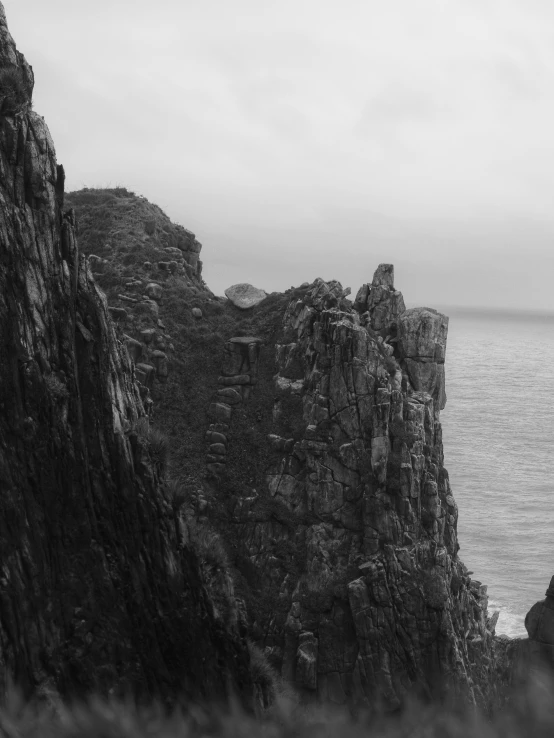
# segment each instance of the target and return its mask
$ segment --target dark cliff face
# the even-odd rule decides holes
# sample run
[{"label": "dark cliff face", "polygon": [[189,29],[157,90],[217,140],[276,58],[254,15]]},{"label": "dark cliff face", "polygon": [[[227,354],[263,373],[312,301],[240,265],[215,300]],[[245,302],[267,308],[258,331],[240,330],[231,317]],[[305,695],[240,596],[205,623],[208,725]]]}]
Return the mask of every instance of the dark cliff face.
[{"label": "dark cliff face", "polygon": [[[429,307],[406,310],[390,265],[381,265],[351,303],[339,283],[319,280],[268,298],[244,312],[209,291],[201,280],[200,245],[191,233],[170,223],[157,207],[123,189],[72,193],[67,201],[76,208],[87,261],[77,258],[73,222],[58,209],[62,189],[42,120],[31,114],[3,122],[4,165],[19,184],[10,185],[9,228],[13,265],[8,292],[20,289],[11,305],[25,305],[18,322],[4,320],[4,327],[29,323],[24,339],[5,338],[3,345],[26,348],[6,351],[6,401],[20,404],[3,418],[9,469],[26,496],[11,506],[19,511],[34,505],[50,529],[41,524],[30,560],[54,567],[71,602],[51,619],[69,618],[63,635],[42,637],[43,625],[25,626],[33,639],[60,644],[88,633],[90,650],[118,635],[118,649],[127,635],[154,623],[146,638],[154,658],[128,675],[127,664],[140,645],[102,655],[105,667],[157,686],[163,674],[179,672],[165,663],[197,642],[207,661],[190,669],[208,669],[199,684],[221,684],[212,666],[218,663],[240,683],[243,673],[228,663],[241,649],[204,611],[205,595],[189,550],[176,547],[158,490],[159,482],[140,439],[131,429],[153,394],[155,423],[172,434],[174,469],[188,484],[187,510],[202,524],[208,519],[223,534],[234,571],[232,588],[239,610],[248,614],[251,635],[286,679],[308,699],[368,704],[381,697],[393,707],[414,687],[428,693],[458,687],[478,699],[492,673],[494,621],[488,620],[486,587],[473,580],[458,557],[457,510],[444,465],[440,413],[446,402],[444,366],[449,319]],[[101,591],[108,580],[122,594],[109,602],[115,613],[106,632],[73,623],[90,623],[74,603],[88,588],[73,590],[71,582],[82,578]],[[157,626],[155,593],[187,623]],[[26,405],[35,395],[24,386],[27,365],[40,386],[41,410]],[[162,585],[168,575],[162,561],[177,562],[183,589]],[[16,556],[20,587],[37,579]],[[95,280],[105,291],[117,325],[115,334]],[[57,651],[42,646],[46,663],[65,663]],[[188,639],[181,652],[172,640],[174,625]],[[19,636],[15,630],[6,639],[14,661]],[[137,582],[146,582],[149,599],[137,594]],[[31,523],[20,517],[19,527],[27,537]],[[40,153],[40,165],[28,173],[29,162]],[[51,253],[47,268],[32,266]],[[53,611],[43,592],[40,608]],[[51,538],[62,548],[48,554]],[[53,481],[38,483],[45,469]],[[85,680],[70,671],[63,678]],[[199,606],[199,621],[189,614]],[[132,365],[139,385],[130,380]]]},{"label": "dark cliff face", "polygon": [[339,283],[317,280],[288,301],[280,331],[270,338],[260,334],[230,341],[224,354],[207,439],[208,487],[219,504],[226,499],[228,509],[227,535],[235,540],[238,564],[252,588],[253,632],[285,677],[306,696],[341,704],[370,702],[380,695],[393,707],[412,688],[435,692],[460,687],[478,698],[485,683],[495,627],[487,618],[486,587],[472,580],[457,554],[457,510],[444,466],[440,414],[446,400],[444,367],[448,318],[429,307],[406,310],[401,294],[394,288],[392,266],[380,265],[371,284],[362,286],[352,306]]},{"label": "dark cliff face", "polygon": [[64,693],[97,690],[133,691],[145,695],[223,698],[229,684],[244,692],[249,686],[247,650],[236,629],[219,622],[205,587],[195,554],[189,546],[187,528],[177,509],[164,498],[159,466],[154,462],[143,432],[145,411],[127,349],[114,330],[104,294],[97,288],[85,259],[79,253],[72,213],[63,214],[63,170],[56,164],[55,149],[44,120],[30,109],[33,73],[13,44],[0,3],[0,285],[0,678],[13,678],[29,691],[48,684]]},{"label": "dark cliff face", "polygon": [[[187,274],[166,276],[153,259],[113,285],[109,276],[123,264],[116,238],[104,269],[96,275],[115,307],[126,305],[125,329],[137,362],[148,361],[157,418],[172,430],[177,466],[192,486],[191,505],[199,519],[209,519],[223,533],[235,571],[234,590],[249,612],[251,634],[283,676],[310,700],[367,703],[380,696],[393,706],[414,688],[427,692],[460,687],[479,699],[490,671],[494,625],[487,617],[486,587],[472,580],[457,554],[457,510],[443,461],[440,413],[446,402],[444,366],[449,319],[429,307],[406,310],[401,293],[395,289],[391,265],[379,266],[372,283],[363,286],[352,304],[338,283],[319,280],[281,295],[274,293],[250,310],[240,310],[203,287],[191,285]],[[141,309],[142,294],[154,278],[158,285],[155,314]],[[168,371],[158,372],[151,348],[163,342]],[[80,218],[93,212],[80,204]]]}]

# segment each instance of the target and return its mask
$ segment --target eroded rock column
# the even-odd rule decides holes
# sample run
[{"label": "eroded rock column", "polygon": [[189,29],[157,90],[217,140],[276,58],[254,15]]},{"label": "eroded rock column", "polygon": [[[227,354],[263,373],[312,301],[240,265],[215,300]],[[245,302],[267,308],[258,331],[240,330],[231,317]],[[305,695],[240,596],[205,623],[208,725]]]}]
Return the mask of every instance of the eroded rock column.
[{"label": "eroded rock column", "polygon": [[258,380],[258,359],[262,339],[255,337],[247,336],[231,338],[225,345],[225,356],[218,382],[219,386],[214,402],[210,405],[209,414],[213,421],[209,426],[206,436],[206,440],[209,445],[206,460],[206,467],[209,474],[217,476],[221,475],[225,468],[230,425],[234,410],[248,400],[251,390]]}]

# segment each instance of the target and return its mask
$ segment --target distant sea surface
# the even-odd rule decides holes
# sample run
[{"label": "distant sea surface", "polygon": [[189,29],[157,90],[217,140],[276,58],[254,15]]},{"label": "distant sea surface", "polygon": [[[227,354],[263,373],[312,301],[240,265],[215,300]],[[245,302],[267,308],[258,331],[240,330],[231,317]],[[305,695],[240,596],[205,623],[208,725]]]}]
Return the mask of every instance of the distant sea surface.
[{"label": "distant sea surface", "polygon": [[459,511],[458,529],[461,558],[477,580],[488,586],[489,612],[501,611],[496,632],[514,636],[526,635],[524,617],[532,605],[543,598],[554,569],[554,315],[476,311],[448,308],[441,308],[450,318],[446,358],[446,380],[447,404],[441,415],[446,466]]}]

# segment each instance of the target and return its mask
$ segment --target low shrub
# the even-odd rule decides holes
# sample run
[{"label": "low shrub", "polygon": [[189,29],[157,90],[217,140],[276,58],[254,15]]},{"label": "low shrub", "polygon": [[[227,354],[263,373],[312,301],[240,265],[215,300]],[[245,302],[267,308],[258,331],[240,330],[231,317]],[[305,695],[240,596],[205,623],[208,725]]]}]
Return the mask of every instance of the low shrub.
[{"label": "low shrub", "polygon": [[52,373],[45,376],[44,380],[52,398],[56,401],[61,402],[69,397],[69,392],[67,388],[55,374]]},{"label": "low shrub", "polygon": [[188,524],[190,545],[196,553],[206,586],[212,602],[215,616],[220,619],[227,628],[233,629],[237,625],[238,609],[234,591],[234,584],[230,565],[226,549],[220,536],[205,523],[200,523],[193,519],[188,519]]},{"label": "low shrub", "polygon": [[171,479],[164,484],[163,490],[165,498],[171,505],[173,510],[177,513],[183,508],[190,505],[192,498],[192,489],[181,480]]},{"label": "low shrub", "polygon": [[[550,738],[554,733],[554,702],[552,698],[552,678],[543,678],[515,691],[507,706],[488,717],[462,700],[449,706],[413,701],[393,714],[378,710],[362,710],[353,715],[350,711],[331,706],[299,705],[294,699],[280,700],[278,695],[275,707],[256,718],[240,708],[236,699],[230,709],[208,704],[203,706],[183,704],[170,711],[159,703],[138,706],[131,700],[102,699],[92,695],[87,702],[64,703],[58,698],[29,703],[12,686],[3,697],[0,713],[0,735],[16,738],[301,738],[328,738],[339,735],[343,738]],[[254,655],[253,673],[260,681],[271,682],[271,677],[265,670],[261,659]]]},{"label": "low shrub", "polygon": [[165,433],[155,428],[150,428],[147,437],[148,445],[148,449],[151,459],[161,477],[166,471],[168,466],[170,454],[170,439]]},{"label": "low shrub", "polygon": [[144,416],[135,421],[134,425],[132,430],[146,442],[147,450],[159,476],[163,477],[169,465],[171,445],[169,437],[159,429],[151,427],[148,417]]}]

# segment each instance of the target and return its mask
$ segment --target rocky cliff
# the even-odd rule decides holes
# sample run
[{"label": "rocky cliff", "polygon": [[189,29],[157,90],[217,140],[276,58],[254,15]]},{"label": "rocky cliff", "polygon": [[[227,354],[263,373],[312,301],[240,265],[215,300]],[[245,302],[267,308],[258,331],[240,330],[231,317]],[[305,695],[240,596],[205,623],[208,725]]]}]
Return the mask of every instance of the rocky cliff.
[{"label": "rocky cliff", "polygon": [[[0,679],[13,678],[29,692],[47,686],[65,693],[134,691],[141,696],[224,697],[229,683],[246,695],[250,685],[247,650],[236,623],[222,622],[208,593],[184,519],[162,479],[164,448],[149,431],[143,399],[123,337],[115,332],[104,294],[97,288],[86,259],[79,253],[73,212],[64,212],[64,172],[57,164],[54,146],[43,118],[30,110],[34,75],[8,33],[4,9],[0,3],[0,642]],[[181,234],[190,279],[199,281],[198,246],[192,237]]]},{"label": "rocky cliff", "polygon": [[392,265],[380,265],[371,283],[362,286],[352,305],[339,283],[319,280],[296,291],[284,311],[281,329],[269,341],[265,335],[231,339],[225,351],[207,436],[209,489],[216,500],[228,499],[227,535],[235,539],[238,565],[250,583],[254,633],[281,672],[306,696],[342,704],[372,702],[378,694],[393,706],[413,687],[429,692],[462,685],[477,697],[486,680],[495,626],[487,618],[486,587],[471,579],[457,555],[457,510],[444,465],[440,413],[446,403],[444,366],[449,318],[428,307],[406,310],[402,296],[394,287]]},{"label": "rocky cliff", "polygon": [[[1,65],[6,70],[0,121],[2,217],[0,288],[1,387],[0,453],[2,577],[0,581],[0,665],[30,687],[50,680],[61,690],[136,686],[144,693],[222,694],[228,677],[240,690],[249,684],[241,623],[279,671],[307,699],[364,705],[380,698],[394,708],[412,690],[432,694],[460,688],[478,700],[492,671],[494,621],[488,620],[486,587],[472,580],[457,554],[457,510],[444,465],[440,413],[446,401],[444,372],[449,318],[428,307],[407,310],[390,265],[381,265],[352,301],[339,283],[320,280],[256,301],[246,311],[211,293],[201,279],[200,244],[189,230],[173,225],[160,209],[122,188],[71,193],[66,202],[76,209],[81,250],[77,246],[74,214],[64,211],[63,174],[43,119],[30,111],[32,72],[14,46],[1,15]],[[223,536],[233,574],[207,572],[189,545],[186,521],[181,509],[194,516],[196,527],[211,522]],[[170,472],[181,480],[181,505],[170,504],[159,455],[146,426],[167,427],[174,454]],[[223,618],[217,588],[223,589],[233,616]]]},{"label": "rocky cliff", "polygon": [[[446,402],[445,371],[448,319],[430,307],[406,310],[402,294],[395,289],[392,265],[381,265],[351,302],[339,283],[319,280],[266,298],[245,311],[212,294],[202,283],[193,284],[188,274],[170,274],[157,263],[167,247],[157,242],[151,260],[125,263],[116,233],[104,269],[96,274],[115,309],[125,309],[125,339],[136,360],[136,373],[151,382],[157,418],[171,429],[176,471],[189,483],[191,508],[200,520],[209,519],[223,534],[234,569],[234,592],[250,620],[250,632],[274,665],[306,698],[343,703],[369,703],[378,696],[394,706],[413,688],[429,693],[459,686],[480,699],[492,664],[494,621],[488,620],[486,587],[472,580],[457,554],[457,510],[443,461],[440,413]],[[93,208],[78,200],[83,194],[100,202],[106,192],[72,193],[80,219],[93,215]],[[155,313],[141,309],[152,281],[157,285]],[[160,372],[151,349],[162,345],[168,369]]]}]

